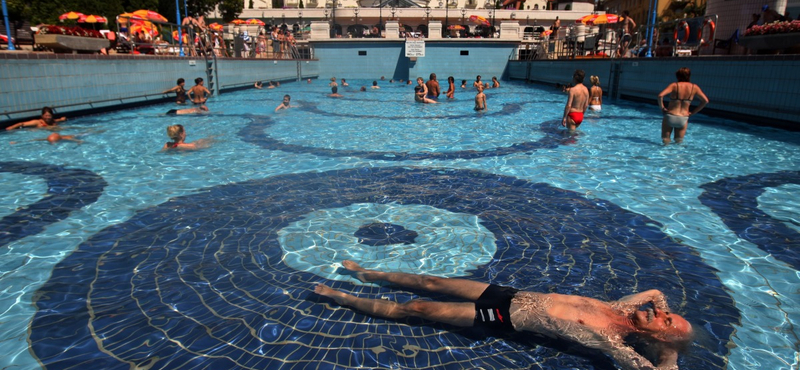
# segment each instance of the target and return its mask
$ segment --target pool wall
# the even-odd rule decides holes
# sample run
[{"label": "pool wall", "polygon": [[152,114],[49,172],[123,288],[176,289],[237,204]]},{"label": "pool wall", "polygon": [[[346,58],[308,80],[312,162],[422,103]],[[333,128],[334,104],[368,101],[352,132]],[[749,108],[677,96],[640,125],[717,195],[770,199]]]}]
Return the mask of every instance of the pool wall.
[{"label": "pool wall", "polygon": [[474,80],[476,75],[481,75],[488,81],[493,75],[501,79],[505,77],[509,58],[517,46],[517,42],[499,41],[454,41],[450,39],[425,41],[424,57],[411,58],[406,57],[405,40],[379,42],[362,40],[349,42],[314,42],[315,57],[321,61],[320,70],[321,78],[339,77],[374,80],[383,76],[387,79],[415,79],[420,76],[427,80],[431,73],[436,73],[438,81],[446,81],[448,76],[453,76],[458,80],[463,79]]},{"label": "pool wall", "polygon": [[676,58],[643,58],[619,60],[602,59],[590,60],[546,61],[509,61],[508,74],[509,79],[519,79],[551,84],[568,84],[575,69],[583,69],[586,73],[585,85],[590,85],[589,76],[596,75],[600,78],[601,85],[609,96],[655,103],[658,95],[668,84],[676,80],[675,71],[682,67],[689,67],[692,72],[691,81],[701,87],[711,102],[707,107],[707,113],[756,124],[762,124],[794,130],[800,130],[800,107],[797,103],[800,99],[800,77],[797,73],[800,69],[800,55],[773,55],[775,56]]},{"label": "pool wall", "polygon": [[[405,42],[400,41],[314,42],[314,60],[219,59],[217,67],[220,74],[218,84],[222,91],[248,88],[257,80],[295,81],[299,78],[327,78],[377,79],[383,76],[387,79],[427,78],[430,73],[437,73],[439,80],[445,81],[448,76],[471,81],[479,74],[487,80],[494,76],[504,79],[528,80],[547,84],[568,83],[574,69],[585,69],[587,76],[598,75],[608,96],[656,103],[656,94],[675,79],[674,72],[683,65],[692,69],[692,82],[697,83],[712,101],[705,112],[754,124],[761,124],[800,131],[800,108],[796,103],[800,98],[796,71],[800,70],[800,56],[792,55],[611,60],[607,59],[508,61],[516,45],[508,42],[474,42],[437,41],[426,42],[425,55],[414,60],[405,56]],[[0,127],[37,116],[42,106],[54,106],[58,115],[77,115],[144,104],[166,102],[175,98],[159,93],[174,86],[176,78],[184,77],[190,87],[196,77],[205,77],[203,58],[135,56],[64,55],[41,53],[8,53],[0,53]]]},{"label": "pool wall", "polygon": [[[174,93],[169,96],[160,93],[174,86],[178,78],[185,78],[187,88],[191,87],[195,78],[200,77],[207,81],[203,58],[190,58],[114,55],[110,56],[33,53],[0,53],[0,127],[23,118],[38,116],[42,106],[54,106],[58,114],[70,113],[75,115],[144,104],[174,100]],[[273,80],[278,81],[297,80],[299,71],[303,78],[316,78],[319,73],[319,61],[296,60],[234,59],[230,58],[217,60],[219,79],[216,85],[222,92],[249,87],[257,80]]]}]

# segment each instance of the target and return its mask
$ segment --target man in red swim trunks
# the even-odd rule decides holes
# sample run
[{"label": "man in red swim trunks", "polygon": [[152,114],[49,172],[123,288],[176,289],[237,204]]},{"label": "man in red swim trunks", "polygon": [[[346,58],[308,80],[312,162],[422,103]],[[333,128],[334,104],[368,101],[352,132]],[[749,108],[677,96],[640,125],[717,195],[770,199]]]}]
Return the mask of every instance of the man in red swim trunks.
[{"label": "man in red swim trunks", "polygon": [[589,93],[587,88],[582,84],[585,77],[585,72],[582,70],[576,70],[573,76],[573,87],[568,90],[569,97],[565,107],[564,114],[562,121],[562,126],[567,127],[570,133],[574,132],[583,121],[584,113],[588,107]]}]

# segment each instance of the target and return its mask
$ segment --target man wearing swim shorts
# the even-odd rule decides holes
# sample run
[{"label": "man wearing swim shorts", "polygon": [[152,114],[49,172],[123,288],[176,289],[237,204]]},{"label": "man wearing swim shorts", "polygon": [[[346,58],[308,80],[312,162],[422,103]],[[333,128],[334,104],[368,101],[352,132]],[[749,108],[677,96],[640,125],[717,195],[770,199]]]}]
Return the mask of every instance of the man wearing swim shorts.
[{"label": "man wearing swim shorts", "polygon": [[[315,293],[332,299],[341,305],[349,306],[369,315],[392,319],[400,319],[411,316],[461,327],[478,327],[489,329],[492,334],[524,331],[570,342],[601,351],[610,357],[623,369],[677,369],[678,353],[687,347],[693,339],[692,326],[681,316],[671,313],[664,294],[657,290],[650,290],[608,302],[583,296],[524,291],[476,281],[364,269],[353,261],[346,260],[341,264],[363,282],[384,281],[397,286],[455,296],[466,301],[460,302],[440,302],[417,299],[402,303],[381,299],[360,298],[331,288],[319,283],[315,288]],[[637,352],[625,339],[635,337],[654,349],[653,362]]]},{"label": "man wearing swim shorts", "polygon": [[573,75],[573,86],[568,91],[568,100],[565,107],[564,114],[562,118],[562,126],[566,127],[570,133],[574,132],[579,127],[583,120],[584,114],[588,106],[589,94],[588,90],[583,84],[585,73],[583,70],[576,70]]}]

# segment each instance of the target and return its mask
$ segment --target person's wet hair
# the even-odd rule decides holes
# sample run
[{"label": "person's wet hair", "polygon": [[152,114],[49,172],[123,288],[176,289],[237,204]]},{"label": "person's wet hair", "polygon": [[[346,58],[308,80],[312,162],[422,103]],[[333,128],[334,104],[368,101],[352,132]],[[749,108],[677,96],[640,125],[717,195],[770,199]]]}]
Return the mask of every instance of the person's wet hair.
[{"label": "person's wet hair", "polygon": [[593,85],[598,85],[600,84],[599,79],[599,77],[594,75],[590,77],[590,80]]},{"label": "person's wet hair", "polygon": [[691,73],[690,69],[686,67],[681,67],[676,73],[676,77],[679,82],[690,82],[690,79]]},{"label": "person's wet hair", "polygon": [[203,82],[203,78],[197,77],[199,78],[197,78],[194,80],[196,84],[201,84],[199,83]]},{"label": "person's wet hair", "polygon": [[42,108],[41,113],[42,116],[47,113],[50,113],[52,116],[54,113],[53,108],[46,106]]},{"label": "person's wet hair", "polygon": [[185,132],[184,131],[184,127],[182,125],[178,124],[176,125],[172,125],[167,127],[167,133],[168,137],[174,141],[180,140],[180,135]]},{"label": "person's wet hair", "polygon": [[177,80],[177,84],[179,85],[183,83],[185,83],[185,79],[183,78],[178,78]]},{"label": "person's wet hair", "polygon": [[583,82],[585,78],[585,72],[582,70],[576,70],[574,73],[573,77],[577,83],[583,83]]}]

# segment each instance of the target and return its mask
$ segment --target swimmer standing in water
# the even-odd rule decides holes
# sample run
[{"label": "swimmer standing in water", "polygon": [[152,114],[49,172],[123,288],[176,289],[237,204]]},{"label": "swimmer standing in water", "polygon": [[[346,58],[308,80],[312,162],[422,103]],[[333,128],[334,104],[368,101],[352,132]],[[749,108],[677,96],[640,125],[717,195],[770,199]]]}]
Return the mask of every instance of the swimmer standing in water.
[{"label": "swimmer standing in water", "polygon": [[573,75],[573,85],[568,91],[568,100],[565,106],[564,113],[562,120],[562,126],[566,127],[570,133],[574,132],[581,124],[584,118],[584,114],[588,106],[589,94],[588,90],[583,83],[585,76],[585,72],[582,70],[576,70]]},{"label": "swimmer standing in water", "polygon": [[446,97],[450,99],[454,99],[455,81],[453,76],[449,76],[448,79],[448,89],[445,94],[446,94]]},{"label": "swimmer standing in water", "polygon": [[476,87],[477,91],[475,99],[475,105],[474,110],[479,111],[487,111],[486,97],[484,93],[484,89],[482,85],[479,85]]},{"label": "swimmer standing in water", "polygon": [[[662,141],[665,145],[670,143],[670,137],[673,131],[675,143],[681,143],[687,130],[689,117],[701,111],[709,102],[708,98],[697,85],[690,82],[691,70],[685,67],[679,69],[676,73],[677,82],[669,84],[658,96],[658,102],[664,115],[662,122]],[[689,108],[696,95],[700,99],[700,103],[695,109],[690,112]],[[665,108],[663,98],[668,95],[670,98],[669,105]]]},{"label": "swimmer standing in water", "polygon": [[417,80],[418,86],[415,86],[415,101],[430,104],[436,104],[436,101],[428,98],[428,90],[426,85],[422,77],[418,77]]},{"label": "swimmer standing in water", "polygon": [[602,108],[602,96],[603,92],[600,84],[599,77],[595,76],[591,76],[590,79],[592,86],[589,92],[590,94],[590,99],[588,109],[599,112]]}]

